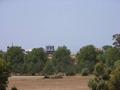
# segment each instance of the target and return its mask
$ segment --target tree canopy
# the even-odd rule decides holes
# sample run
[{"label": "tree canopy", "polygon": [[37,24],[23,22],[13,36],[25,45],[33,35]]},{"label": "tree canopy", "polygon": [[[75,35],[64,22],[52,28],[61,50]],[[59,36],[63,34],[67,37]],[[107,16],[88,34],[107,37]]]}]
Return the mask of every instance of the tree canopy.
[{"label": "tree canopy", "polygon": [[8,82],[9,73],[8,64],[5,62],[6,61],[0,58],[0,90],[6,90],[6,89]]},{"label": "tree canopy", "polygon": [[86,46],[80,49],[79,53],[77,54],[78,64],[80,68],[80,72],[83,68],[87,68],[89,72],[93,71],[94,67],[95,64],[97,60],[96,59],[97,54],[96,49],[93,45],[89,45],[87,46]]}]

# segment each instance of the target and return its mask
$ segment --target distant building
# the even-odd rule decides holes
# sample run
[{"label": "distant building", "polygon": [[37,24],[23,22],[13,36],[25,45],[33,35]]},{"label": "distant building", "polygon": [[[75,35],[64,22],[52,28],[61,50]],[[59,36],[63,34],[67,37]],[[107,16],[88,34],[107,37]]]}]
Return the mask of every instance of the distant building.
[{"label": "distant building", "polygon": [[46,53],[49,54],[53,54],[55,51],[54,46],[46,46]]},{"label": "distant building", "polygon": [[104,51],[100,48],[96,48],[96,52],[101,52]]},{"label": "distant building", "polygon": [[55,51],[54,46],[49,46],[51,45],[45,47],[47,48],[45,49],[46,53],[47,54],[49,59],[52,59],[53,57],[53,55]]}]

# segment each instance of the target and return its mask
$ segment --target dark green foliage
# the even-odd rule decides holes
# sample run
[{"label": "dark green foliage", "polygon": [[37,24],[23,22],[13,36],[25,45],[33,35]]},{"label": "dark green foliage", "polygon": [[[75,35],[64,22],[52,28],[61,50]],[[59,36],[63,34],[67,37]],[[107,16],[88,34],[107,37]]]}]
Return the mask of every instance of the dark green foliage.
[{"label": "dark green foliage", "polygon": [[65,71],[67,65],[71,64],[70,63],[70,59],[71,61],[70,56],[70,50],[69,50],[64,46],[62,47],[58,47],[58,48],[55,52],[53,59],[53,63],[55,67],[55,71],[56,73],[60,72],[65,73],[66,69]]},{"label": "dark green foliage", "polygon": [[81,75],[84,76],[88,76],[89,72],[90,71],[86,68],[84,68],[83,70],[82,68]]},{"label": "dark green foliage", "polygon": [[108,90],[107,82],[104,80],[99,80],[97,85],[96,90]]},{"label": "dark green foliage", "polygon": [[90,80],[89,81],[88,86],[93,90],[108,90],[108,83],[107,83],[110,78],[110,73],[111,73],[108,68],[107,68],[105,64],[101,63],[97,63],[95,66],[94,73],[95,74],[95,78],[94,78]]},{"label": "dark green foliage", "polygon": [[104,80],[109,80],[110,76],[108,75],[112,72],[111,71],[105,64],[101,63],[97,63],[95,66],[94,72],[95,76]]},{"label": "dark green foliage", "polygon": [[108,87],[107,82],[103,80],[97,79],[99,78],[93,78],[95,79],[90,79],[88,83],[88,85],[91,89],[92,90],[109,90]]},{"label": "dark green foliage", "polygon": [[81,72],[82,69],[87,68],[89,69],[87,70],[91,73],[94,69],[94,66],[97,61],[96,58],[97,54],[96,49],[93,45],[90,45],[86,46],[80,49],[79,53],[77,55],[78,63],[79,71]]},{"label": "dark green foliage", "polygon": [[13,47],[8,47],[6,55],[7,57],[7,61],[10,61],[12,63],[20,63],[24,61],[24,51],[21,47],[17,46],[11,46]]},{"label": "dark green foliage", "polygon": [[52,61],[50,60],[48,60],[43,70],[45,76],[49,75],[53,75],[55,72],[55,68]]},{"label": "dark green foliage", "polygon": [[99,63],[95,66],[95,70],[96,74],[95,72],[95,78],[94,78],[90,80],[89,81],[88,86],[93,90],[120,90],[120,66],[118,65],[114,68],[113,68],[111,73],[111,69],[107,68],[104,64],[100,63]]},{"label": "dark green foliage", "polygon": [[112,71],[110,80],[109,81],[109,85],[108,83],[109,87],[109,90],[120,90],[120,66],[118,66]]},{"label": "dark green foliage", "polygon": [[[25,68],[29,71],[27,72],[31,71],[33,73],[38,73],[42,72],[44,66],[47,60],[47,56],[43,48],[36,48],[32,49],[32,51],[28,53],[25,57],[25,59],[24,63],[25,63],[27,68]],[[27,64],[28,64],[28,65],[27,66]]]},{"label": "dark green foliage", "polygon": [[105,56],[103,52],[102,54],[98,54],[96,58],[98,62],[102,62],[105,63],[106,61],[105,60]]},{"label": "dark green foliage", "polygon": [[7,62],[10,62],[12,71],[13,72],[18,73],[16,72],[21,72],[20,69],[21,66],[20,65],[24,63],[24,51],[21,47],[15,46],[11,46],[13,47],[8,47],[6,54],[6,58]]},{"label": "dark green foliage", "polygon": [[33,48],[31,52],[27,52],[27,54],[25,56],[24,61],[23,68],[22,68],[24,73],[35,75],[37,73],[41,73],[42,74],[44,66],[45,66],[47,59],[47,55],[44,50],[43,48],[34,48],[34,50]]},{"label": "dark green foliage", "polygon": [[96,78],[94,79],[90,79],[88,83],[88,85],[91,89],[92,90],[96,90],[97,86],[97,79]]},{"label": "dark green foliage", "polygon": [[53,63],[55,67],[55,71],[56,75],[58,73],[65,73],[67,75],[75,75],[76,71],[76,68],[70,56],[70,52],[71,53],[69,49],[66,49],[68,48],[64,46],[62,47],[58,47],[58,48],[55,52],[53,59]]},{"label": "dark green foliage", "polygon": [[76,74],[76,69],[75,65],[68,65],[66,68],[65,74],[68,76],[72,76]]},{"label": "dark green foliage", "polygon": [[95,66],[94,72],[96,76],[103,76],[103,75],[105,72],[106,66],[102,63],[97,63]]},{"label": "dark green foliage", "polygon": [[88,84],[89,87],[93,90],[120,90],[120,48],[119,50],[120,46],[120,34],[117,34],[113,35],[113,39],[116,41],[112,44],[116,46],[115,47],[107,46],[105,46],[103,47],[104,53],[97,57],[97,58],[105,60],[105,64],[104,62],[96,64],[94,74],[95,74],[95,78],[91,79]]},{"label": "dark green foliage", "polygon": [[5,55],[7,62],[10,62],[11,69],[12,73],[27,74],[31,74],[33,75],[37,73],[42,73],[43,69],[44,66],[47,60],[47,56],[43,48],[34,48],[31,52],[27,52],[27,54],[21,47],[17,46],[11,46],[13,47],[8,47],[7,51]]},{"label": "dark green foliage", "polygon": [[5,61],[6,60],[0,59],[0,90],[6,90],[6,86],[7,88],[9,74],[8,65]]},{"label": "dark green foliage", "polygon": [[105,57],[106,63],[110,68],[113,68],[115,62],[120,59],[120,52],[118,48],[112,48],[108,49],[105,53]]},{"label": "dark green foliage", "polygon": [[46,63],[47,59],[47,54],[46,56],[45,52],[43,48],[36,48],[32,49],[32,50],[30,53],[29,51],[26,57],[27,61],[34,62],[35,63],[39,61],[41,61],[41,63]]},{"label": "dark green foliage", "polygon": [[104,52],[113,47],[109,45],[106,45],[102,47],[102,48]]},{"label": "dark green foliage", "polygon": [[105,54],[107,50],[112,48],[112,46],[108,45],[106,45],[102,47],[102,51],[99,53],[98,53],[96,58],[98,62],[102,62],[105,63],[106,62],[106,58]]}]

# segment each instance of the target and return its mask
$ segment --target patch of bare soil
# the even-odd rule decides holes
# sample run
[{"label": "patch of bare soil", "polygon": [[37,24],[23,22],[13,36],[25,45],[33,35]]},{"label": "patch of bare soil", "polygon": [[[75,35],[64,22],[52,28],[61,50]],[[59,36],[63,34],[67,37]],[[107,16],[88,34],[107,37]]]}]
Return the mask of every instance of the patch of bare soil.
[{"label": "patch of bare soil", "polygon": [[89,90],[88,85],[89,84],[87,84],[90,77],[75,76],[69,77],[65,77],[61,79],[43,79],[43,77],[39,76],[13,76],[9,78],[9,84],[7,90],[11,90],[11,87],[15,86],[19,89],[17,90]]}]

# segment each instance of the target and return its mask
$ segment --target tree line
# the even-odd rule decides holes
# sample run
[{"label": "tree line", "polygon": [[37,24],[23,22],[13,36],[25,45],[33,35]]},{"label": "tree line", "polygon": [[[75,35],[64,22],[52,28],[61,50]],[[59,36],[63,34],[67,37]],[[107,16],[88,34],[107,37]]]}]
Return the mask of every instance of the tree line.
[{"label": "tree line", "polygon": [[[58,47],[55,51],[52,57],[52,59],[49,59],[47,54],[46,53],[43,48],[33,48],[32,51],[25,52],[25,51],[22,47],[18,46],[14,46],[8,47],[6,52],[0,51],[0,90],[5,90],[7,83],[9,74],[10,75],[42,75],[47,76],[52,75],[56,75],[60,74],[69,76],[73,75],[80,74],[84,76],[91,74],[92,74],[96,77],[95,78],[90,80],[88,86],[93,90],[120,90],[120,65],[120,34],[117,34],[113,35],[113,41],[114,39],[113,45],[106,45],[104,46],[100,49],[97,48],[93,45],[88,45],[81,48],[75,56],[75,58],[72,58],[70,49],[69,49],[65,46]],[[110,89],[107,88],[111,85]],[[119,89],[114,89],[117,87]]]}]

